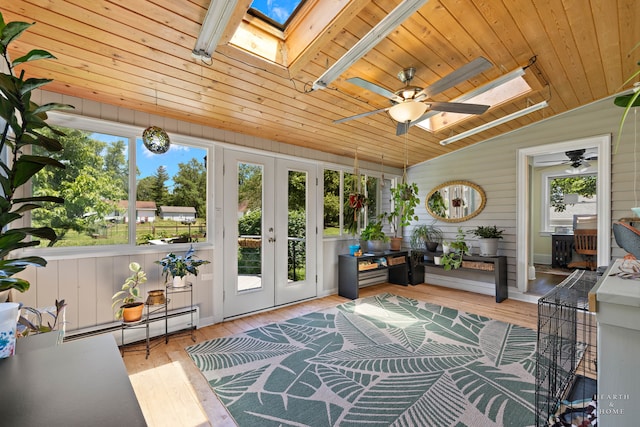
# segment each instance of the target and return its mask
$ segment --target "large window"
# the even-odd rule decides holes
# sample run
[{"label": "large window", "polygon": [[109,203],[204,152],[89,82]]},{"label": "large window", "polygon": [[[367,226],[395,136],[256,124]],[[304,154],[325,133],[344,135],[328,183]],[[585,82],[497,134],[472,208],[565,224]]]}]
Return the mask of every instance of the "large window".
[{"label": "large window", "polygon": [[[73,119],[74,127],[55,127],[66,134],[61,140],[64,151],[51,155],[66,165],[65,169],[44,169],[35,176],[32,183],[32,192],[36,195],[57,195],[64,198],[65,203],[34,211],[31,219],[34,226],[52,226],[60,237],[53,247],[69,247],[135,244],[140,245],[206,241],[207,207],[207,148],[185,138],[173,137],[170,150],[164,154],[152,154],[141,142],[139,129],[120,125],[94,124],[91,120]],[[50,243],[43,241],[41,247]]]}]

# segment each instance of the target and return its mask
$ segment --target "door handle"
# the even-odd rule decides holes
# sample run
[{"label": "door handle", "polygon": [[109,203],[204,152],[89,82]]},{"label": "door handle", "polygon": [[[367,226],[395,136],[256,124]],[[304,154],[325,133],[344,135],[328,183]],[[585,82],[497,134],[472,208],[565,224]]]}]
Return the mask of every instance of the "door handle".
[{"label": "door handle", "polygon": [[275,238],[271,237],[270,237],[268,241],[271,243],[275,242],[276,240]]}]

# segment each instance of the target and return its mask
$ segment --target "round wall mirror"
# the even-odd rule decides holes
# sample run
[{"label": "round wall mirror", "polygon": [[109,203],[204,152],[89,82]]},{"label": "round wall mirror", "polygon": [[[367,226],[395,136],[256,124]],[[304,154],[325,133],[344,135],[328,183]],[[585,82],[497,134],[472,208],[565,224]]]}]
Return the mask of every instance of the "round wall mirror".
[{"label": "round wall mirror", "polygon": [[428,195],[425,201],[426,208],[430,215],[437,219],[447,222],[460,222],[465,221],[479,214],[484,208],[486,201],[485,194],[481,187],[473,183],[466,181],[450,181],[442,184],[433,189]]}]

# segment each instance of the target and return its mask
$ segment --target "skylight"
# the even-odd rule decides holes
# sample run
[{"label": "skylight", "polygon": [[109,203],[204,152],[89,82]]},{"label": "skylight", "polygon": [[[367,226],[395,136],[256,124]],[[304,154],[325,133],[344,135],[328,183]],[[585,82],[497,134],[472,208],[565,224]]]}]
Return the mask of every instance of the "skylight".
[{"label": "skylight", "polygon": [[[475,96],[462,96],[452,100],[454,102],[464,102],[488,105],[494,107],[519,97],[531,91],[531,88],[523,78],[519,76],[483,92]],[[464,114],[445,112],[441,112],[415,125],[432,132],[438,131],[472,116]]]},{"label": "skylight", "polygon": [[305,0],[254,0],[250,6],[249,13],[262,19],[274,26],[282,30],[284,30],[299,8]]}]

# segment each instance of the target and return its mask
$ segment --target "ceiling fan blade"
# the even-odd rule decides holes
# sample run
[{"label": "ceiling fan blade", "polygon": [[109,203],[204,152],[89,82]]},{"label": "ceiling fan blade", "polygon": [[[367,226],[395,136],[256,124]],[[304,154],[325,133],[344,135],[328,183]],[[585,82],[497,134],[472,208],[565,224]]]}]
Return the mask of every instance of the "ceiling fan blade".
[{"label": "ceiling fan blade", "polygon": [[459,84],[475,76],[492,67],[492,63],[483,57],[479,57],[474,60],[455,70],[433,84],[423,89],[417,96],[424,94],[429,97],[433,96]]},{"label": "ceiling fan blade", "polygon": [[445,102],[428,102],[430,105],[430,109],[435,111],[468,114],[475,114],[477,115],[485,113],[489,107],[488,105],[474,104],[465,103]]},{"label": "ceiling fan blade", "polygon": [[372,92],[376,93],[385,97],[396,101],[397,102],[402,102],[403,99],[392,92],[384,88],[373,83],[358,77],[355,77],[346,79],[346,81],[359,86]]},{"label": "ceiling fan blade", "polygon": [[334,120],[333,123],[337,123],[336,124],[360,118],[375,114],[389,110],[392,106],[372,111],[367,112],[352,116],[343,118],[342,119]]}]

